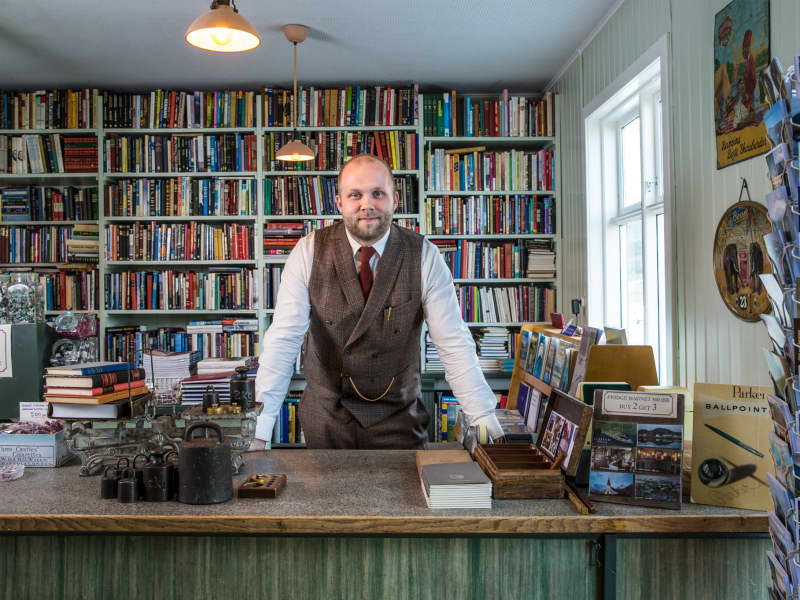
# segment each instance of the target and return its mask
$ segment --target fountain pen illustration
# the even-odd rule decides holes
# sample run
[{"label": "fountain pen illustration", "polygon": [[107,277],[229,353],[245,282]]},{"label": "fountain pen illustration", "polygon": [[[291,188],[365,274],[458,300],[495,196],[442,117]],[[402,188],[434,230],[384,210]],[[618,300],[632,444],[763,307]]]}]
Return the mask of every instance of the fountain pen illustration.
[{"label": "fountain pen illustration", "polygon": [[708,424],[703,424],[710,430],[747,451],[759,457],[760,458],[764,458],[764,454],[742,442],[729,434],[713,426]]}]

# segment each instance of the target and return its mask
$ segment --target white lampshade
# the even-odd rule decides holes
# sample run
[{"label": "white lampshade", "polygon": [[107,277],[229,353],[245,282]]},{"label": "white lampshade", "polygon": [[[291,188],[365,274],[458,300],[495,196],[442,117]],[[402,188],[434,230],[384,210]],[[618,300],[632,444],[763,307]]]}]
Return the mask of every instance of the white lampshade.
[{"label": "white lampshade", "polygon": [[238,52],[247,51],[260,46],[261,38],[248,20],[241,16],[228,4],[216,3],[212,9],[198,17],[187,30],[185,38],[190,45],[206,50],[220,52]]},{"label": "white lampshade", "polygon": [[276,154],[276,159],[278,160],[295,162],[313,160],[315,157],[314,151],[300,141],[298,140],[292,140],[280,148]]}]

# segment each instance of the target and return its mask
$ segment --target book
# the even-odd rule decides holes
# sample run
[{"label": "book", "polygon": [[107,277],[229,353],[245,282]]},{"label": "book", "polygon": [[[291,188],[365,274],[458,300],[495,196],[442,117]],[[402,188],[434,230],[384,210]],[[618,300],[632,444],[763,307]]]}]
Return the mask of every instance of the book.
[{"label": "book", "polygon": [[114,392],[98,396],[76,396],[60,394],[56,395],[45,394],[44,398],[47,402],[54,403],[61,403],[95,405],[110,403],[119,400],[137,397],[149,393],[148,388],[139,388],[130,391],[126,390]]},{"label": "book", "polygon": [[551,376],[556,354],[562,341],[557,338],[549,338],[547,350],[542,367],[541,378],[543,382],[549,384],[551,380]]},{"label": "book", "polygon": [[136,366],[132,363],[110,362],[94,362],[82,364],[56,367],[48,367],[46,370],[46,375],[60,375],[65,376],[84,375],[82,376],[131,370],[136,370]]},{"label": "book", "polygon": [[113,385],[93,388],[83,387],[58,387],[46,386],[45,393],[50,395],[83,396],[91,397],[104,395],[115,392],[145,387],[145,381],[141,379],[128,383],[126,382]]},{"label": "book", "polygon": [[471,462],[430,464],[422,466],[420,478],[428,508],[491,508],[491,496],[492,484],[490,479],[486,476],[477,463]]},{"label": "book", "polygon": [[456,463],[461,463],[470,462],[472,459],[469,453],[463,449],[458,450],[418,450],[416,453],[416,462],[418,473],[421,477],[423,466],[431,464]]},{"label": "book", "polygon": [[69,403],[51,403],[51,417],[56,418],[118,418],[130,415],[130,407],[131,403],[125,398],[113,402],[96,405],[92,405]]},{"label": "book", "polygon": [[780,443],[771,444],[770,440],[773,424],[767,395],[773,391],[770,387],[721,384],[694,383],[691,500],[696,503],[768,511],[773,507],[766,483],[766,473],[774,471],[787,489],[795,490],[792,456],[780,452]]},{"label": "book", "polygon": [[140,368],[138,369],[124,370],[107,373],[103,373],[91,375],[55,376],[45,375],[45,385],[51,387],[86,388],[106,387],[129,381],[143,380],[144,376],[144,370]]}]

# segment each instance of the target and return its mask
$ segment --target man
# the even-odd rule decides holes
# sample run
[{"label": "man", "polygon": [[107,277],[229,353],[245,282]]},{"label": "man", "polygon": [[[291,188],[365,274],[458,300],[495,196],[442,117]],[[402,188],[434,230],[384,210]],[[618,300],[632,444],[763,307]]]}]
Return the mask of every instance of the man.
[{"label": "man", "polygon": [[339,174],[336,202],[344,222],[315,232],[302,239],[289,255],[282,277],[273,321],[264,337],[256,383],[256,398],[266,405],[256,427],[256,440],[270,439],[275,417],[283,402],[305,332],[309,331],[304,367],[306,386],[298,411],[308,448],[421,448],[426,441],[429,417],[421,399],[419,363],[421,325],[424,317],[446,369],[447,379],[471,424],[485,424],[492,438],[503,434],[494,413],[495,399],[479,368],[472,337],[461,318],[451,276],[436,247],[420,235],[391,223],[398,200],[390,168],[381,160],[371,155],[360,155],[347,162]]}]

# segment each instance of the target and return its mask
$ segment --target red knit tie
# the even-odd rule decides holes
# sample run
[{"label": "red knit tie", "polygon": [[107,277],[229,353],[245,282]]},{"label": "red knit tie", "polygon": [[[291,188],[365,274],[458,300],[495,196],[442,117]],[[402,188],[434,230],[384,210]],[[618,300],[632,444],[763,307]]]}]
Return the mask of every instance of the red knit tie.
[{"label": "red knit tie", "polygon": [[370,266],[370,259],[376,252],[372,246],[363,246],[360,248],[359,277],[362,290],[365,300],[367,299],[370,293],[373,282],[373,277],[372,270]]}]

